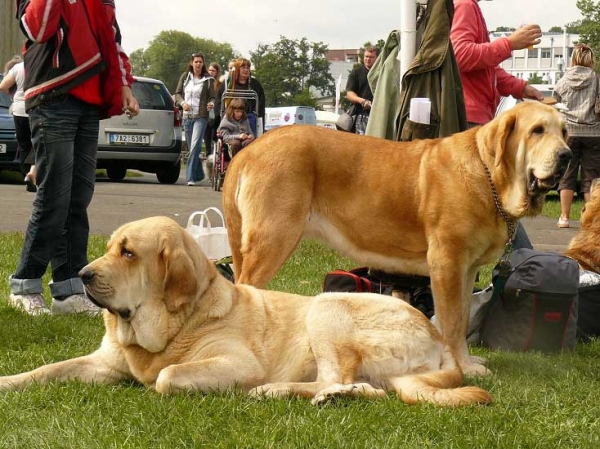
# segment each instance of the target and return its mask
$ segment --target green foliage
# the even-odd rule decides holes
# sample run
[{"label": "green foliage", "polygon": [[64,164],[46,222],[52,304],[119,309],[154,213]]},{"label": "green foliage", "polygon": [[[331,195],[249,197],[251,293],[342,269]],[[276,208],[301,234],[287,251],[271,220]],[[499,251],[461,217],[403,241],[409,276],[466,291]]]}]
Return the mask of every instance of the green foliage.
[{"label": "green foliage", "polygon": [[[266,105],[270,107],[296,105],[312,105],[316,104],[310,92],[311,88],[319,89],[323,94],[332,94],[335,89],[334,81],[329,72],[329,63],[324,56],[329,48],[321,42],[309,43],[306,38],[295,40],[281,36],[279,41],[273,44],[261,44],[254,52],[250,52],[251,59],[253,64],[253,76],[259,79],[265,91]],[[298,103],[301,99],[303,103]]]},{"label": "green foliage", "polygon": [[583,21],[579,20],[567,24],[566,27],[566,32],[570,34],[580,34],[581,32],[581,26],[582,22]]},{"label": "green foliage", "polygon": [[170,30],[159,33],[150,43],[146,50],[139,49],[132,52],[130,60],[134,74],[152,77],[163,81],[171,93],[174,93],[180,76],[188,67],[192,53],[199,52],[203,53],[205,57],[205,64],[207,65],[214,61],[218,62],[222,67],[226,67],[228,62],[232,59],[239,56],[228,43],[219,43],[209,39],[197,38],[185,32]]},{"label": "green foliage", "polygon": [[597,63],[596,68],[600,67],[600,61],[598,57],[600,49],[600,1],[595,2],[591,0],[577,0],[576,5],[581,12],[582,18],[579,27],[580,42],[585,43],[591,47],[596,55]]},{"label": "green foliage", "polygon": [[536,72],[534,73],[533,73],[527,81],[528,84],[542,84],[543,82],[543,81],[540,75]]},{"label": "green foliage", "polygon": [[510,27],[501,26],[497,27],[495,31],[498,32],[512,32],[516,30],[514,27]]},{"label": "green foliage", "polygon": [[137,49],[129,54],[129,61],[132,67],[133,74],[140,76],[148,76],[149,64],[146,59],[144,49]]}]

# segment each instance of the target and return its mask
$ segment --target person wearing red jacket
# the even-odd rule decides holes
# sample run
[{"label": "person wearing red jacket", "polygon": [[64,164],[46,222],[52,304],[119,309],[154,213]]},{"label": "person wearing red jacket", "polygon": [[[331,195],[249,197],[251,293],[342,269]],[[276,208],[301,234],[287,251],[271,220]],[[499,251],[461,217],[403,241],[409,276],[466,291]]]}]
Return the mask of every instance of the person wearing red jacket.
[{"label": "person wearing red jacket", "polygon": [[[521,27],[509,36],[490,42],[488,29],[482,12],[478,4],[479,0],[454,0],[454,13],[450,36],[462,82],[468,124],[470,128],[487,123],[493,119],[501,96],[511,95],[518,99],[525,98],[543,101],[543,94],[523,80],[512,76],[498,65],[511,56],[512,51],[527,48],[540,43],[542,34],[539,26],[534,24]],[[511,245],[515,248],[533,248],[530,240],[522,224],[518,222],[517,229]]]},{"label": "person wearing red jacket", "polygon": [[100,120],[126,112],[131,116],[138,115],[139,106],[131,91],[133,79],[128,59],[120,46],[121,36],[115,16],[114,0],[17,0],[17,17],[26,38],[24,53],[25,73],[25,105],[30,117],[32,141],[36,154],[37,181],[38,187],[21,254],[15,273],[10,276],[10,304],[34,315],[50,312],[43,297],[42,277],[50,264],[52,269],[52,280],[49,286],[53,313],[98,313],[99,309],[86,298],[78,272],[86,265],[89,228],[87,209],[93,196]]},{"label": "person wearing red jacket", "polygon": [[512,76],[499,66],[501,62],[511,57],[512,51],[523,49],[540,43],[541,28],[535,24],[522,26],[509,36],[496,39],[494,42],[490,42],[488,29],[482,12],[478,4],[479,0],[454,0],[454,13],[450,37],[462,80],[468,122],[472,125],[485,124],[493,119],[501,96],[511,95],[518,99],[524,98],[542,100],[544,95],[524,80]]}]

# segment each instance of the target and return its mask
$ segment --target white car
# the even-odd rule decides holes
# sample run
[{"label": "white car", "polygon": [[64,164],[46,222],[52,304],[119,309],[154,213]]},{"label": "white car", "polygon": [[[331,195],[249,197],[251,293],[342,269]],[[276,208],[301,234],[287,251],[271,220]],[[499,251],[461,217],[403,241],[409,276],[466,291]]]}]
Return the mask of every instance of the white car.
[{"label": "white car", "polygon": [[159,183],[175,184],[178,180],[181,167],[182,135],[181,124],[181,113],[174,103],[171,95],[162,81],[150,78],[134,77],[135,81],[132,86],[132,91],[140,106],[140,112],[137,116],[130,118],[125,114],[100,121],[97,168],[106,169],[109,180],[122,180],[126,175],[127,169],[133,169],[156,174]]}]

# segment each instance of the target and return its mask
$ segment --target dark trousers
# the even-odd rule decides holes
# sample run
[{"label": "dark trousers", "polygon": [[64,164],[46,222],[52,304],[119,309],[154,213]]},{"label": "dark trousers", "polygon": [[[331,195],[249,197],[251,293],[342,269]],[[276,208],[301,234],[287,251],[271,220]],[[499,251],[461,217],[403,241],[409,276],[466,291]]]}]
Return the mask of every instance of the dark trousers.
[{"label": "dark trousers", "polygon": [[13,116],[14,120],[17,140],[19,147],[19,158],[21,170],[24,176],[29,172],[31,165],[35,163],[35,153],[32,148],[30,124],[29,121],[29,117],[25,116]]},{"label": "dark trousers", "polygon": [[30,118],[33,148],[36,153],[37,182],[38,187],[20,259],[15,273],[10,280],[11,293],[20,294],[43,293],[41,279],[50,263],[52,269],[52,281],[50,291],[54,297],[84,292],[78,276],[78,271],[87,264],[87,254],[89,231],[87,209],[94,193],[99,124],[99,109],[67,94],[39,106],[30,111]]}]

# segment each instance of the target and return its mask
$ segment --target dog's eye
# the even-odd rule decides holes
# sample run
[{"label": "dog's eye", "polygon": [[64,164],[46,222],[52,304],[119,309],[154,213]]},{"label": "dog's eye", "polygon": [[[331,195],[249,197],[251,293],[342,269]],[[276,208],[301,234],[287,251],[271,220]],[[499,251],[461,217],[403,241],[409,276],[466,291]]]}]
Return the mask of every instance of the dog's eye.
[{"label": "dog's eye", "polygon": [[122,247],[121,250],[121,254],[122,256],[127,258],[130,259],[134,257],[134,254],[125,247]]},{"label": "dog's eye", "polygon": [[532,131],[533,134],[539,134],[537,135],[543,134],[545,130],[543,126],[536,126]]}]

